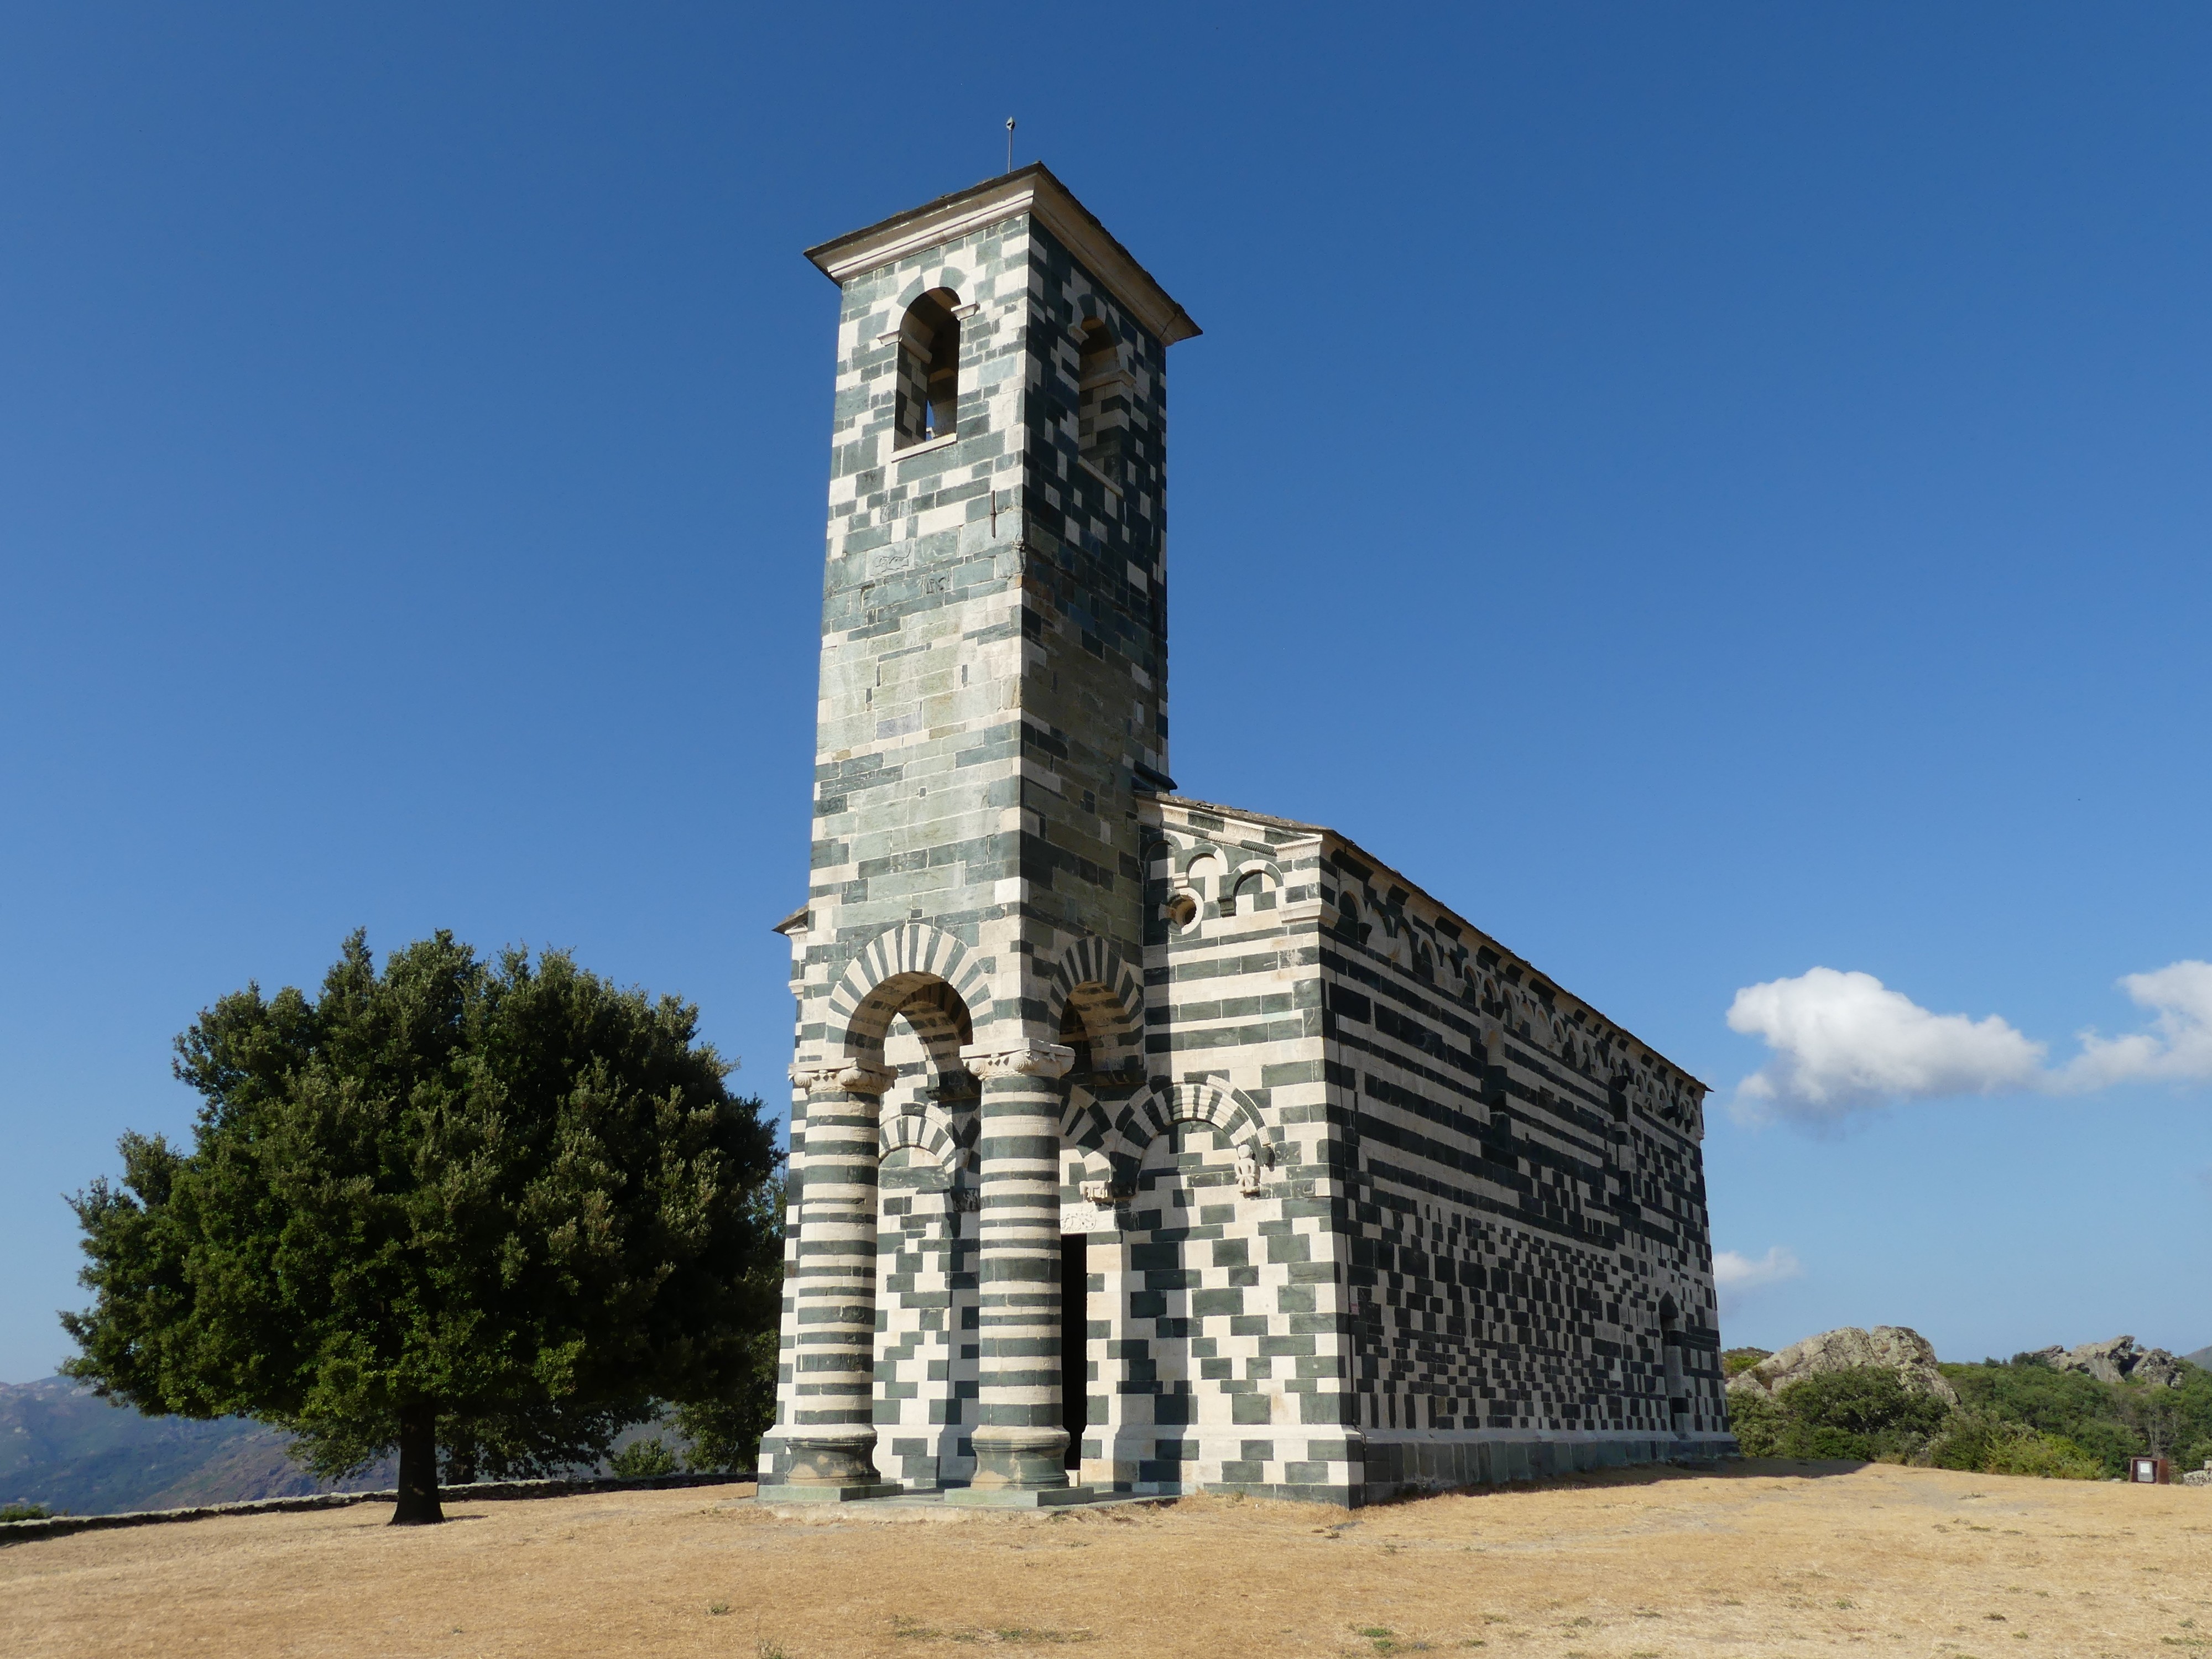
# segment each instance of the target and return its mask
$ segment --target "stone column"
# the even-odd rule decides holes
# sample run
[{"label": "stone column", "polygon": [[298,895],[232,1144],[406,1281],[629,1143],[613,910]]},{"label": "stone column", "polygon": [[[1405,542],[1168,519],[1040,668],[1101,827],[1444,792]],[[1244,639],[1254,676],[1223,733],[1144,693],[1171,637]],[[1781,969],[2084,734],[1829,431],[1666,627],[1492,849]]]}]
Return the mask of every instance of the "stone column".
[{"label": "stone column", "polygon": [[971,1488],[948,1493],[947,1502],[1030,1504],[1079,1500],[1089,1493],[1069,1485],[1063,1458],[1068,1436],[1061,1425],[1060,1258],[1059,1190],[1063,1090],[1058,1083],[1073,1062],[1072,1048],[1026,1038],[1012,1044],[982,1043],[961,1051],[969,1070],[981,1079],[979,1257],[979,1389],[977,1424],[972,1437],[977,1467]]},{"label": "stone column", "polygon": [[793,1070],[793,1081],[805,1091],[804,1133],[796,1159],[800,1189],[799,1234],[789,1278],[795,1326],[790,1417],[783,1433],[792,1462],[781,1497],[850,1499],[884,1495],[900,1490],[879,1474],[874,1463],[873,1384],[876,1316],[879,1097],[892,1079],[888,1071],[859,1066]]}]

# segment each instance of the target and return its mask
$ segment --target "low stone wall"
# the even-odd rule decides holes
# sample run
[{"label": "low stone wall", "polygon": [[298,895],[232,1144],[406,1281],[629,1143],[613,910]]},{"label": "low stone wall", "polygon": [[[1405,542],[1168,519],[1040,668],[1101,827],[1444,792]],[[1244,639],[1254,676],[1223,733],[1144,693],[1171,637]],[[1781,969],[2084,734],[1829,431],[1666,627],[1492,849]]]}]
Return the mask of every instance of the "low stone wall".
[{"label": "low stone wall", "polygon": [[[84,1516],[60,1515],[43,1519],[0,1522],[0,1546],[88,1531],[190,1521],[218,1516],[283,1513],[397,1502],[396,1490],[323,1493],[167,1510]],[[590,1478],[482,1482],[441,1487],[440,1497],[445,1503],[550,1498],[591,1492],[659,1490],[751,1483],[749,1474],[675,1474],[641,1479]]]}]

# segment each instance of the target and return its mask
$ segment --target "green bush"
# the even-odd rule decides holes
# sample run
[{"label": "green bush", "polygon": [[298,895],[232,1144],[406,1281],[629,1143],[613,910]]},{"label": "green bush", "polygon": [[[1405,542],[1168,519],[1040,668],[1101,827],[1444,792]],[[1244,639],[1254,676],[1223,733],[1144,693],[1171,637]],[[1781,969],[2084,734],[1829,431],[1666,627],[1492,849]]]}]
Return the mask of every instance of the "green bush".
[{"label": "green bush", "polygon": [[0,1506],[0,1523],[46,1519],[52,1518],[52,1511],[45,1505],[34,1504],[9,1504]]},{"label": "green bush", "polygon": [[2103,1463],[2076,1443],[2063,1437],[2026,1430],[1996,1444],[1984,1468],[1984,1473],[2068,1480],[2094,1480],[2104,1479]]},{"label": "green bush", "polygon": [[2106,1474],[2102,1460],[2068,1437],[2045,1432],[2018,1421],[2007,1419],[1986,1410],[1967,1409],[1953,1413],[1943,1431],[1928,1447],[1924,1461],[1935,1467],[1983,1474],[2026,1475],[2059,1479],[2098,1480]]},{"label": "green bush", "polygon": [[[2124,1476],[2130,1456],[2153,1450],[2175,1459],[2179,1469],[2193,1467],[2212,1453],[2212,1372],[2185,1365],[2180,1386],[2170,1389],[2146,1383],[2100,1382],[2083,1373],[2057,1370],[2034,1356],[2022,1356],[2009,1364],[1942,1366],[1943,1373],[1957,1388],[1965,1413],[1995,1424],[2015,1424],[2066,1443],[2096,1463],[2104,1477]],[[1942,1465],[1998,1473],[1978,1460]]]},{"label": "green bush", "polygon": [[614,1452],[607,1461],[614,1476],[626,1480],[653,1479],[676,1473],[678,1461],[671,1448],[657,1436],[639,1440]]},{"label": "green bush", "polygon": [[1948,1411],[1942,1401],[1905,1385],[1897,1372],[1881,1367],[1863,1367],[1820,1374],[1788,1386],[1771,1400],[1744,1389],[1729,1396],[1732,1425],[1747,1455],[1904,1462],[1919,1450],[1942,1425]]},{"label": "green bush", "polygon": [[1940,1368],[1960,1396],[1957,1411],[1905,1386],[1896,1373],[1875,1367],[1820,1374],[1790,1386],[1773,1399],[1746,1390],[1729,1395],[1731,1424],[1746,1455],[1908,1462],[1973,1473],[2080,1480],[2122,1476],[2130,1456],[2150,1450],[2172,1458],[2177,1474],[2199,1467],[2212,1455],[2212,1373],[2190,1364],[2175,1389],[2136,1382],[2105,1383],[2081,1372],[2060,1371],[2034,1354]]}]

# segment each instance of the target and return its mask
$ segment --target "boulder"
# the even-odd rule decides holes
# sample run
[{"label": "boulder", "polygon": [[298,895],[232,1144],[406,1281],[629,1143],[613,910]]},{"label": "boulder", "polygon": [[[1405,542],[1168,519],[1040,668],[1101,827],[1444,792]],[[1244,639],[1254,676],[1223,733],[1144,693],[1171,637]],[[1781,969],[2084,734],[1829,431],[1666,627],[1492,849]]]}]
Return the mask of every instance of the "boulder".
[{"label": "boulder", "polygon": [[2100,1342],[2086,1343],[2064,1352],[2055,1347],[2041,1351],[2040,1356],[2057,1370],[2082,1372],[2106,1383],[2130,1381],[2154,1386],[2179,1387],[2184,1378],[2180,1361],[2166,1349],[2138,1349],[2132,1336],[2124,1334]]},{"label": "boulder", "polygon": [[1861,1367],[1879,1367],[1896,1370],[1904,1382],[1955,1407],[1959,1402],[1955,1389],[1940,1374],[1933,1346],[1917,1332],[1906,1328],[1884,1326],[1872,1330],[1845,1327],[1810,1337],[1778,1352],[1729,1380],[1728,1389],[1753,1392],[1770,1398],[1784,1387],[1814,1375]]}]

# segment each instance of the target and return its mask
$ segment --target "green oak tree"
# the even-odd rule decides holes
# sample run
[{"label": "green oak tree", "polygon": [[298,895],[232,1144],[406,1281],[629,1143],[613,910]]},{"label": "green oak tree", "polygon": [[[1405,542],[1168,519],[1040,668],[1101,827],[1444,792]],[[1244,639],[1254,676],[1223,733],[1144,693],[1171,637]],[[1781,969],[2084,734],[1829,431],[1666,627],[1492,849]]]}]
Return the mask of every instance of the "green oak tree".
[{"label": "green oak tree", "polygon": [[[775,1420],[780,1358],[778,1329],[771,1323],[754,1335],[750,1365],[718,1396],[695,1400],[677,1406],[672,1424],[688,1443],[687,1467],[694,1472],[739,1472],[756,1468],[761,1440]],[[764,1182],[754,1196],[761,1226],[778,1241],[775,1254],[763,1253],[758,1268],[762,1295],[780,1306],[782,1279],[781,1244],[789,1195],[783,1178]]]},{"label": "green oak tree", "polygon": [[760,1102],[729,1093],[726,1063],[697,1037],[695,1006],[608,984],[559,952],[505,951],[489,963],[445,932],[389,955],[380,975],[360,932],[349,938],[316,998],[289,988],[264,999],[257,985],[222,999],[176,1041],[175,1074],[204,1097],[188,1152],[158,1137],[125,1136],[121,1184],[98,1180],[75,1199],[94,1305],[62,1319],[82,1351],[64,1370],[150,1414],[251,1415],[289,1430],[310,1468],[336,1475],[398,1449],[398,1525],[440,1521],[438,1452],[453,1474],[521,1475],[602,1456],[615,1435],[663,1402],[716,1404],[755,1387],[761,1336],[775,1324],[777,1231],[763,1193],[780,1160]]}]

